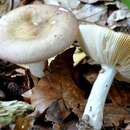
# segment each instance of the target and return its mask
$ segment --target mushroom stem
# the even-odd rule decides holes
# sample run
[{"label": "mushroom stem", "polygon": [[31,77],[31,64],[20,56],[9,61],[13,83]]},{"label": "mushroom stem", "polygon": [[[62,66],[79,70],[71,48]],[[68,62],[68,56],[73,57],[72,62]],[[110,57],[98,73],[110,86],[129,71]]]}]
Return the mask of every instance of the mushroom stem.
[{"label": "mushroom stem", "polygon": [[41,62],[31,63],[33,64],[28,64],[30,71],[32,74],[33,75],[40,78],[44,76],[44,72],[45,64],[46,64],[45,61],[39,61]]},{"label": "mushroom stem", "polygon": [[111,85],[113,80],[116,73],[116,71],[114,67],[112,66],[102,65],[102,69],[99,74],[95,82],[94,83],[94,84],[89,97],[87,103],[86,107],[85,108],[85,112],[84,110],[83,116],[80,123],[79,124],[79,130],[84,130],[88,129],[88,127],[93,129],[94,130],[101,130],[103,119],[103,111],[106,98]]}]

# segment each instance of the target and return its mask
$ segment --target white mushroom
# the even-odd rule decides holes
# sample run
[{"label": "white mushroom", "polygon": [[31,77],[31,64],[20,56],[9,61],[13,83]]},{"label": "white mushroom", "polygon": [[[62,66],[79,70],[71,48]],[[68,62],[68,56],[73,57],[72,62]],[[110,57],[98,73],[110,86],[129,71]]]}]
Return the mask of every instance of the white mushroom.
[{"label": "white mushroom", "polygon": [[[85,130],[87,129],[85,125],[93,127],[94,130],[100,130],[102,126],[103,116],[103,110],[106,98],[111,85],[114,78],[117,72],[121,77],[130,81],[130,36],[126,34],[119,32],[115,32],[107,28],[98,26],[99,25],[93,25],[90,24],[86,25],[80,25],[80,32],[81,38],[83,41],[82,45],[81,45],[85,52],[89,54],[96,62],[97,64],[101,64],[102,68],[92,88],[92,90],[88,99],[88,101],[84,111],[81,123],[79,125],[79,130]],[[84,123],[83,127],[81,124],[84,122]]]},{"label": "white mushroom", "polygon": [[0,19],[0,58],[7,60],[14,63],[23,64],[29,64],[31,73],[37,77],[41,77],[44,75],[43,71],[44,65],[44,61],[62,51],[71,44],[72,44],[76,37],[78,30],[78,23],[74,16],[67,10],[63,8],[56,6],[45,5],[35,4],[37,5],[32,4],[34,5],[29,5],[18,8],[10,12],[4,16]]}]

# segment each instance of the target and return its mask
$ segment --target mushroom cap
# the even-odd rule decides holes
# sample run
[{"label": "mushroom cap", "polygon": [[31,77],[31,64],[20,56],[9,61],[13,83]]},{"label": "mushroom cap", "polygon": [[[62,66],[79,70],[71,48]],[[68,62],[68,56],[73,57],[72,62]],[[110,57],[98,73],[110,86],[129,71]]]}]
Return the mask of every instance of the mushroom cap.
[{"label": "mushroom cap", "polygon": [[78,23],[76,19],[73,15],[72,13],[65,9],[57,6],[48,5],[36,4],[37,5],[32,4],[34,5],[29,5],[21,7],[9,12],[9,13],[3,16],[0,20],[0,58],[3,59],[7,60],[14,63],[24,64],[36,62],[43,60],[45,60],[53,56],[62,51],[71,44],[72,44],[75,39],[77,35],[78,29]]},{"label": "mushroom cap", "polygon": [[116,66],[115,67],[118,73],[118,78],[119,76],[121,81],[122,80],[129,82],[130,80],[130,35],[123,33],[119,32],[115,32],[112,30],[105,27],[97,26],[99,25],[86,24],[88,25],[80,25],[80,35],[81,41],[82,39],[81,45],[85,52],[89,54],[96,62],[96,63],[104,65],[102,64],[104,64],[112,66]]}]

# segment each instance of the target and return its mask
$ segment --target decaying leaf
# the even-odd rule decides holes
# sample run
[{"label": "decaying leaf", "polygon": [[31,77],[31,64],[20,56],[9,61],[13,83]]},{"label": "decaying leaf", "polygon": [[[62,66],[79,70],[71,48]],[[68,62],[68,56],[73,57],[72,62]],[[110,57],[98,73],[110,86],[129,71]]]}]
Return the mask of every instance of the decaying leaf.
[{"label": "decaying leaf", "polygon": [[[124,83],[124,85],[120,83],[122,82],[119,82],[115,81],[112,86],[110,90],[109,95],[111,99],[113,104],[119,106],[125,107],[129,105],[130,103],[129,98],[130,100],[130,93],[129,95],[130,92],[130,88],[129,90],[128,88]],[[126,87],[127,89],[125,89]]]},{"label": "decaying leaf", "polygon": [[106,15],[107,11],[107,6],[99,5],[97,6],[89,4],[85,4],[83,7],[77,10],[74,10],[73,12],[78,20],[89,22],[95,23],[96,22],[100,22],[98,21],[102,20],[102,18]]},{"label": "decaying leaf", "polygon": [[117,10],[115,11],[109,16],[107,21],[108,25],[109,26],[113,26],[111,25],[117,24],[118,21],[126,19],[130,17],[130,10],[126,9],[119,9],[121,10]]},{"label": "decaying leaf", "polygon": [[93,3],[101,1],[106,1],[104,2],[109,1],[114,1],[112,0],[79,0],[86,3]]},{"label": "decaying leaf", "polygon": [[64,100],[58,100],[54,102],[49,106],[49,107],[46,112],[46,116],[45,116],[47,121],[52,121],[53,123],[53,129],[56,130],[65,130],[65,128],[63,122],[66,117],[68,117],[68,116],[70,113],[69,109],[68,111],[67,109],[63,101]]},{"label": "decaying leaf", "polygon": [[51,62],[49,70],[51,71],[42,79],[40,80],[37,86],[32,89],[32,104],[41,112],[42,112],[49,107],[52,103],[53,102],[58,99],[62,99],[63,100],[66,107],[69,111],[73,111],[75,113],[79,116],[81,116],[84,108],[85,102],[84,96],[84,92],[78,88],[74,81],[72,77],[73,65],[73,54],[75,49],[73,48],[66,50],[65,52],[57,56],[54,61]]},{"label": "decaying leaf", "polygon": [[73,120],[65,124],[65,126],[67,129],[65,130],[78,130],[77,125],[76,127],[77,121]]},{"label": "decaying leaf", "polygon": [[[23,100],[23,97],[20,95],[31,88],[30,87],[34,86],[32,85],[33,83],[30,77],[30,73],[25,69],[21,68],[18,66],[10,63],[6,63],[2,62],[1,64],[0,62],[0,77],[1,81],[0,84],[0,88],[3,92],[5,96],[4,95],[4,99],[9,100]],[[3,63],[3,67],[2,65]]]},{"label": "decaying leaf", "polygon": [[30,118],[26,117],[18,117],[17,119],[16,117],[15,124],[15,129],[13,130],[28,130],[32,128],[33,122]]},{"label": "decaying leaf", "polygon": [[56,123],[59,122],[57,123],[62,123],[65,118],[70,114],[70,112],[66,107],[62,99],[55,101],[51,104],[47,110],[46,114],[46,118],[48,121],[52,121]]},{"label": "decaying leaf", "polygon": [[87,79],[92,85],[94,83],[98,75],[96,72],[89,72],[91,73],[84,74],[85,79]]},{"label": "decaying leaf", "polygon": [[107,104],[105,105],[104,114],[104,126],[108,127],[109,125],[109,127],[112,126],[116,126],[116,127],[121,125],[119,124],[123,122],[124,123],[128,123],[129,120],[130,122],[130,117],[129,112],[125,109],[121,107],[117,106],[119,107],[112,105],[114,104]]},{"label": "decaying leaf", "polygon": [[45,111],[53,102],[59,98],[58,93],[55,89],[55,87],[57,87],[57,85],[55,83],[55,81],[50,80],[46,77],[44,77],[44,79],[39,81],[36,87],[35,86],[32,90],[31,102],[33,106],[36,106],[36,109],[41,113]]}]

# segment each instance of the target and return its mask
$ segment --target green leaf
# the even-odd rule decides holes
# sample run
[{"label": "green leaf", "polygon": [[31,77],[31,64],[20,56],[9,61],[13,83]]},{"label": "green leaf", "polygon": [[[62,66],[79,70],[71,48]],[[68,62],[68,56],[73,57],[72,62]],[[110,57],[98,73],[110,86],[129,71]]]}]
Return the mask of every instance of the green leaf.
[{"label": "green leaf", "polygon": [[130,8],[130,0],[122,0],[123,3],[128,6],[129,10]]}]

